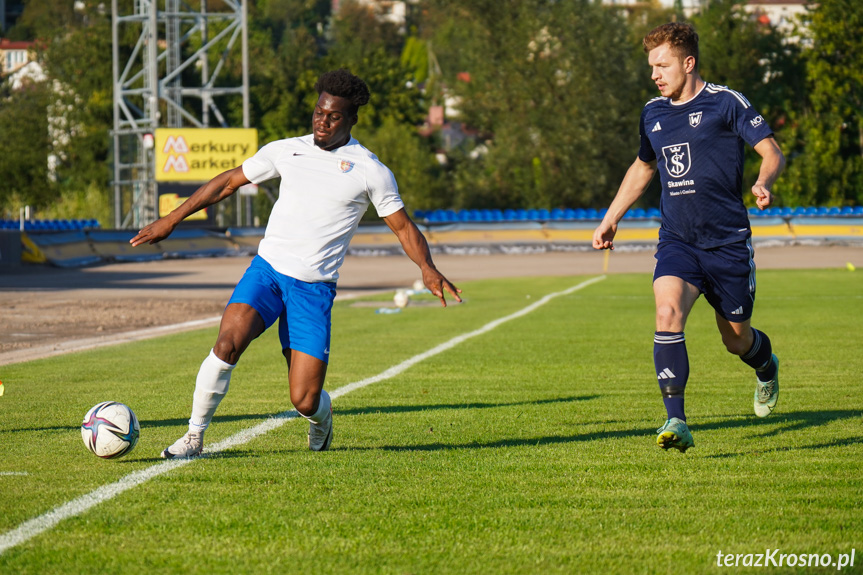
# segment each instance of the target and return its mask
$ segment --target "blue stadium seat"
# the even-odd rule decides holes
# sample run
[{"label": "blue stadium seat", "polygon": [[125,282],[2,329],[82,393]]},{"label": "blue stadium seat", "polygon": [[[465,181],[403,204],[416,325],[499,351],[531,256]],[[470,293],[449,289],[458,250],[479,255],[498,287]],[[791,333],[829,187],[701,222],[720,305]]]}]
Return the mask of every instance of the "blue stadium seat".
[{"label": "blue stadium seat", "polygon": [[503,213],[503,219],[506,221],[512,221],[516,219],[516,211],[512,209],[506,209]]},{"label": "blue stadium seat", "polygon": [[863,206],[854,206],[852,210],[853,215],[863,215]]}]

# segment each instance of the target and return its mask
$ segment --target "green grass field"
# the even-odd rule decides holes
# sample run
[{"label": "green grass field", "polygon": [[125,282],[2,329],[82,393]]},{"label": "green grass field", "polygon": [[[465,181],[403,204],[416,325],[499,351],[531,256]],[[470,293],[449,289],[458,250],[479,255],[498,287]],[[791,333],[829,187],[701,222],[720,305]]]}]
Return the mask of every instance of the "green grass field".
[{"label": "green grass field", "polygon": [[[666,420],[652,363],[653,301],[648,274],[613,275],[468,339],[392,377],[335,398],[335,437],[332,451],[316,455],[306,449],[306,422],[282,417],[280,426],[247,442],[167,470],[30,537],[18,528],[31,519],[44,525],[53,510],[130,476],[163,464],[158,452],[184,433],[197,369],[216,337],[211,329],[0,368],[7,394],[0,398],[0,546],[14,534],[23,539],[0,554],[0,573],[496,573],[706,573],[732,570],[717,566],[717,553],[758,554],[778,548],[782,554],[856,554],[852,572],[863,572],[863,327],[863,275],[846,271],[760,271],[754,325],[768,333],[781,360],[781,394],[775,414],[761,421],[752,414],[753,372],[722,347],[710,307],[700,299],[690,318],[686,336],[692,369],[687,392],[687,413],[697,446],[685,454],[657,449],[654,430]],[[329,391],[372,376],[462,334],[470,333],[589,277],[481,281],[463,285],[466,304],[447,308],[416,306],[390,316],[345,301],[335,304]],[[273,329],[250,347],[233,376],[231,388],[206,436],[209,447],[290,408],[285,370]],[[100,460],[85,450],[78,426],[90,406],[108,399],[130,404],[142,422],[137,449],[121,460]],[[766,572],[831,572],[837,567],[782,566]]]}]

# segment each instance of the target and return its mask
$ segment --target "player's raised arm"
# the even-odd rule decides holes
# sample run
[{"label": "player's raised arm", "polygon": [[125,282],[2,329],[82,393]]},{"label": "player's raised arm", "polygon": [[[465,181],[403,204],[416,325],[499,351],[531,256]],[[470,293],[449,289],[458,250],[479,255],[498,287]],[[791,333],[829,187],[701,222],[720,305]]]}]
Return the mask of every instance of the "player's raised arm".
[{"label": "player's raised arm", "polygon": [[783,170],[785,165],[785,158],[774,138],[771,136],[764,139],[754,146],[755,151],[761,156],[762,160],[758,179],[752,187],[752,194],[756,196],[756,204],[758,208],[762,210],[771,205],[773,201],[773,195],[771,191],[772,186]]},{"label": "player's raised arm", "polygon": [[615,197],[600,224],[594,232],[592,245],[596,249],[614,249],[613,240],[616,233],[618,224],[628,210],[643,194],[656,172],[656,161],[648,163],[637,157],[628,170]]},{"label": "player's raised arm", "polygon": [[235,193],[238,188],[251,182],[246,178],[241,165],[220,174],[196,190],[188,199],[167,215],[144,227],[130,241],[133,247],[146,243],[153,244],[169,236],[179,223],[187,217],[204,208],[219,202]]},{"label": "player's raised arm", "polygon": [[461,302],[460,294],[461,290],[457,288],[438,271],[433,262],[426,239],[402,207],[399,211],[383,218],[390,229],[394,232],[408,257],[421,268],[424,285],[438,298],[446,308],[444,289],[450,293],[456,301]]}]

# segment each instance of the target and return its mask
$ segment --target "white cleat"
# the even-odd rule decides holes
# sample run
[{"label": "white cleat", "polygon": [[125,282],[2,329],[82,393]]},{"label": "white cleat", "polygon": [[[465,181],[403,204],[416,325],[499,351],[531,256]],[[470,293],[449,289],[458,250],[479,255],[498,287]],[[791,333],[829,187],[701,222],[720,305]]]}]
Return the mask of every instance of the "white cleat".
[{"label": "white cleat", "polygon": [[764,382],[757,378],[754,396],[754,411],[757,416],[762,418],[769,416],[777,404],[779,391],[779,381],[778,374],[779,364],[778,359],[774,353],[772,360],[776,365],[776,374],[772,380]]},{"label": "white cleat", "polygon": [[181,438],[161,453],[161,457],[166,459],[179,458],[189,458],[201,455],[203,447],[203,432],[193,432],[189,431]]}]

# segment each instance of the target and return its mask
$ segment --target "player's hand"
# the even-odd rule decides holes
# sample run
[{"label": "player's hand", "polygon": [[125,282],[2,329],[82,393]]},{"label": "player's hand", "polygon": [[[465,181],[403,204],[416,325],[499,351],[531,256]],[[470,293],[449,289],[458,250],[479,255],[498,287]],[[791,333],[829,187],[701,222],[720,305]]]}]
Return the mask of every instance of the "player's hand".
[{"label": "player's hand", "polygon": [[614,250],[613,241],[614,237],[616,234],[617,226],[612,224],[607,224],[604,220],[596,229],[594,232],[592,244],[594,249],[604,250],[605,249]]},{"label": "player's hand", "polygon": [[463,292],[455,286],[434,268],[427,268],[423,270],[423,282],[433,295],[439,298],[443,307],[447,306],[444,290],[450,293],[457,302],[461,303],[463,299],[458,295]]},{"label": "player's hand", "polygon": [[141,229],[136,236],[130,240],[130,244],[135,247],[144,243],[153,244],[169,236],[176,225],[169,223],[165,218],[161,218]]},{"label": "player's hand", "polygon": [[756,196],[756,204],[759,209],[763,210],[772,204],[774,197],[770,190],[762,184],[756,181],[752,188],[752,194]]}]

